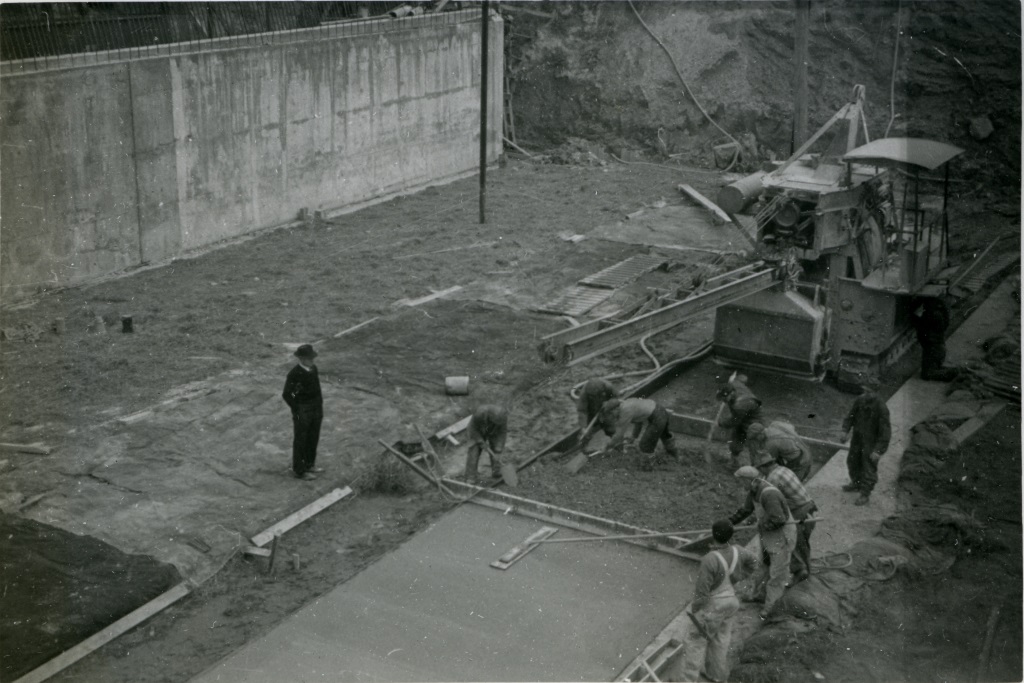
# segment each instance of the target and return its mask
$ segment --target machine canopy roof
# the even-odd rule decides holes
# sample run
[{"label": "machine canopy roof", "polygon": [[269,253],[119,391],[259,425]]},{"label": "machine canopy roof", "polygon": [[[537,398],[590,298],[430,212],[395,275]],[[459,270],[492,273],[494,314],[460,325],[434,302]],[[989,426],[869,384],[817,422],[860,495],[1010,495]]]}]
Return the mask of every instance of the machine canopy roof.
[{"label": "machine canopy roof", "polygon": [[945,143],[919,138],[881,138],[849,151],[842,159],[848,161],[887,167],[898,166],[907,166],[927,170],[933,170],[947,162],[965,150]]}]

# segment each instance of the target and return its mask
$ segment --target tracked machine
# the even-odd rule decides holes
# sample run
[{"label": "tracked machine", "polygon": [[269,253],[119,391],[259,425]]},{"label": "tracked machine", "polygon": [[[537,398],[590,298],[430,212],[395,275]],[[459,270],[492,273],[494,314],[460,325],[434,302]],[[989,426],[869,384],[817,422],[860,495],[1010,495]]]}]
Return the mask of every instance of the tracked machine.
[{"label": "tracked machine", "polygon": [[882,374],[915,342],[910,318],[920,296],[941,296],[946,288],[931,284],[944,271],[949,243],[949,162],[963,151],[946,143],[914,138],[886,138],[870,141],[864,115],[864,88],[857,85],[850,100],[788,159],[769,170],[754,173],[720,189],[716,203],[738,227],[743,220],[755,234],[758,262],[708,280],[684,299],[664,302],[658,309],[630,319],[599,319],[547,337],[540,346],[544,360],[573,364],[674,327],[697,313],[716,308],[713,354],[716,361],[734,367],[751,367],[815,380],[831,374],[842,384]]}]

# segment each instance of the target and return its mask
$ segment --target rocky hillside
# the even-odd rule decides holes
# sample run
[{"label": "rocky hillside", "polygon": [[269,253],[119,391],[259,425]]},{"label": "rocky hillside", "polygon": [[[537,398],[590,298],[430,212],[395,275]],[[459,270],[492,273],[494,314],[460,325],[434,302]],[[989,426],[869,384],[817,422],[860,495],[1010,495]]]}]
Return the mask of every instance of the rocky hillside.
[{"label": "rocky hillside", "polygon": [[[518,142],[545,148],[575,136],[603,143],[611,150],[637,148],[708,166],[712,162],[711,146],[728,140],[704,118],[683,88],[667,56],[637,17],[637,12],[670,51],[697,100],[719,125],[768,156],[786,156],[790,151],[795,14],[791,2],[633,2],[607,2],[501,3],[507,20],[507,65]],[[814,130],[848,100],[854,84],[865,84],[871,137],[882,137],[890,123],[890,87],[894,94],[892,135],[920,135],[964,146],[969,150],[959,173],[983,173],[1019,190],[1021,73],[1020,4],[1012,0],[895,0],[876,1],[812,0],[809,43],[810,129]],[[893,55],[899,25],[899,53],[893,80]]]}]

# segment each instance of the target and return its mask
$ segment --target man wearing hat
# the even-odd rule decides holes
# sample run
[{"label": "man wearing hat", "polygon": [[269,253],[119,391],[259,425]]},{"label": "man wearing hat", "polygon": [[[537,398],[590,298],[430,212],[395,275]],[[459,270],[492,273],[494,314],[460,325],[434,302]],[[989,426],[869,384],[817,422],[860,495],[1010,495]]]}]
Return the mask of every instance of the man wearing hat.
[{"label": "man wearing hat", "polygon": [[602,425],[601,420],[597,419],[605,402],[616,397],[617,393],[614,387],[606,380],[602,378],[592,378],[585,383],[581,390],[577,405],[577,413],[580,430],[579,447],[584,451],[594,433],[603,428],[608,436],[613,435],[613,424]]},{"label": "man wearing hat", "polygon": [[753,463],[763,478],[771,485],[777,488],[784,496],[796,525],[796,539],[791,558],[790,565],[794,584],[808,578],[811,570],[810,559],[810,538],[816,524],[811,515],[819,509],[796,474],[788,468],[778,464],[775,458],[766,451],[760,451],[752,456]]},{"label": "man wearing hat", "polygon": [[859,491],[860,495],[855,502],[856,505],[866,505],[869,501],[869,497],[877,481],[877,465],[882,455],[887,450],[891,436],[891,428],[889,411],[885,403],[877,393],[879,383],[873,378],[866,378],[862,384],[862,393],[855,401],[843,423],[844,440],[849,437],[852,429],[852,437],[847,457],[847,466],[851,482],[843,486],[844,491]]},{"label": "man wearing hat", "polygon": [[736,525],[748,518],[752,513],[756,515],[762,553],[761,567],[754,581],[755,600],[764,594],[764,606],[759,615],[765,619],[774,605],[783,595],[790,578],[790,560],[796,541],[796,531],[794,521],[785,498],[781,491],[763,478],[756,468],[744,465],[735,472],[735,476],[748,486],[748,494],[743,506],[728,518],[731,524]]},{"label": "man wearing hat", "polygon": [[747,444],[752,464],[757,453],[768,452],[778,464],[787,468],[797,475],[800,481],[806,481],[810,474],[812,458],[810,449],[791,424],[781,421],[772,421],[766,426],[756,422],[747,427]]},{"label": "man wearing hat", "polygon": [[604,403],[601,419],[608,425],[615,424],[613,435],[605,448],[605,452],[611,451],[621,446],[631,431],[633,440],[639,437],[638,448],[641,453],[649,455],[653,453],[660,439],[668,455],[675,457],[679,455],[674,443],[672,434],[669,428],[669,417],[666,409],[651,399],[630,398],[623,400],[614,398]]},{"label": "man wearing hat", "polygon": [[710,551],[701,560],[692,600],[686,610],[687,619],[683,621],[681,639],[684,649],[669,666],[662,680],[681,681],[696,681],[706,679],[713,681],[727,681],[729,672],[728,656],[732,627],[732,619],[740,607],[733,585],[757,569],[757,557],[749,551],[729,542],[733,535],[733,525],[726,519],[719,519],[712,526],[713,543]]},{"label": "man wearing hat", "polygon": [[731,428],[732,432],[728,447],[735,462],[743,450],[747,435],[747,429],[753,424],[761,421],[761,415],[760,408],[762,403],[746,385],[748,378],[744,375],[739,375],[718,391],[717,398],[729,408],[729,415],[723,415],[719,423],[723,428]]},{"label": "man wearing hat", "polygon": [[306,480],[316,479],[316,473],[324,471],[315,466],[320,430],[323,417],[323,402],[317,367],[312,360],[318,355],[311,345],[303,344],[294,353],[298,360],[298,364],[290,370],[287,376],[283,392],[283,398],[291,410],[294,430],[293,441],[293,459],[292,468],[295,477]]}]

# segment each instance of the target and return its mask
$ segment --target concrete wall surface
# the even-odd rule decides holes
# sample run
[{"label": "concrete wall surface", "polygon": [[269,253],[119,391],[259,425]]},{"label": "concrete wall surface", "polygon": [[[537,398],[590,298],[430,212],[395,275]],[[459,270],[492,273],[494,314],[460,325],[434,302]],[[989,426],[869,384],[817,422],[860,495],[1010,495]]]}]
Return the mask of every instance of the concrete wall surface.
[{"label": "concrete wall surface", "polygon": [[[4,68],[0,74],[0,295],[5,302],[52,287],[77,284],[136,265],[164,261],[201,246],[294,221],[302,208],[329,211],[459,176],[476,167],[479,157],[480,18],[478,9],[394,21],[377,20],[353,26],[276,33],[262,43],[234,46],[215,41],[194,51],[170,50],[165,55],[143,50],[134,59],[35,71]],[[501,151],[503,53],[501,20],[495,16],[489,32],[488,156],[493,162]]]}]

